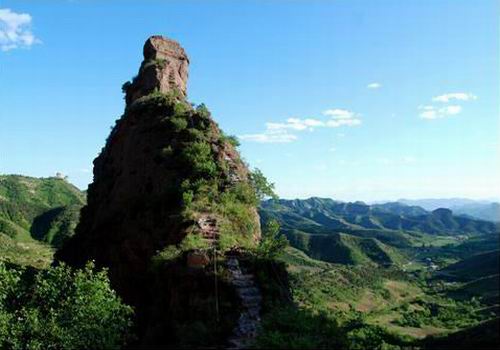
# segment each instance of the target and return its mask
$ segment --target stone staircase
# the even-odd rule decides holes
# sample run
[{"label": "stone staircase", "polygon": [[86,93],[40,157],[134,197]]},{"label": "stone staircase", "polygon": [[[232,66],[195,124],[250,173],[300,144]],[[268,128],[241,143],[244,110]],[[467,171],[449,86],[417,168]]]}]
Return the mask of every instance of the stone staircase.
[{"label": "stone staircase", "polygon": [[[234,252],[226,255],[226,266],[230,273],[229,283],[235,288],[241,302],[242,309],[237,323],[227,341],[227,349],[246,349],[250,347],[255,339],[260,321],[260,317],[262,298],[260,290],[255,281],[255,276],[247,271],[240,263],[241,255]],[[217,247],[219,236],[219,232],[216,218],[208,214],[203,214],[198,218],[197,223],[201,231],[203,238],[209,243],[211,247]]]},{"label": "stone staircase", "polygon": [[230,282],[236,290],[241,302],[243,308],[236,326],[233,330],[233,334],[228,338],[228,349],[245,349],[251,346],[257,334],[258,327],[260,323],[260,316],[262,296],[256,283],[254,275],[250,273],[246,273],[245,269],[241,267],[238,257],[234,255],[227,256],[226,265],[231,275]]}]

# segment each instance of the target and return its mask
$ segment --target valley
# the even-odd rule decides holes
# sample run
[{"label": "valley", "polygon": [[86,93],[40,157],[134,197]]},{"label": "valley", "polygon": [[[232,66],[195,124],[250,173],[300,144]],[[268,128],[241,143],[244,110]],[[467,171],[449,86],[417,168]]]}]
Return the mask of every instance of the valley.
[{"label": "valley", "polygon": [[[471,231],[452,231],[454,216],[443,222],[423,209],[393,203],[371,207],[359,204],[352,205],[314,198],[303,201],[296,200],[293,205],[280,206],[268,201],[262,203],[260,211],[263,227],[268,221],[277,220],[290,245],[277,260],[287,268],[291,296],[297,307],[314,315],[321,315],[341,328],[356,323],[369,334],[380,327],[385,330],[380,341],[395,345],[420,343],[423,348],[433,348],[429,338],[438,340],[459,331],[498,320],[499,280],[499,235],[496,226],[474,219],[461,219],[461,225]],[[0,183],[1,201],[0,258],[6,263],[45,270],[52,262],[54,253],[65,239],[71,237],[78,222],[78,211],[85,203],[87,196],[63,179],[57,178],[38,179],[22,176],[2,176]],[[382,227],[373,228],[371,223],[379,221],[380,215],[390,222],[412,221],[417,229],[409,231]],[[283,332],[274,328],[274,323],[256,339],[264,346],[273,346],[266,337],[268,332]],[[339,331],[345,337],[358,338],[345,330]],[[443,227],[443,232],[436,232],[436,227]],[[264,313],[263,325],[269,316]],[[430,221],[432,225],[422,225]]]}]

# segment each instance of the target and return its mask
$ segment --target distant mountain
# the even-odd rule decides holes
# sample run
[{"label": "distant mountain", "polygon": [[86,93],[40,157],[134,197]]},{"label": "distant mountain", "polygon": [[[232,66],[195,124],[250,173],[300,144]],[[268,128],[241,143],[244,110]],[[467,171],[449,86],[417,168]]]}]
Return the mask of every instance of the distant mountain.
[{"label": "distant mountain", "polygon": [[272,200],[262,203],[262,215],[274,217],[283,223],[284,227],[317,234],[322,233],[354,231],[365,230],[372,230],[416,232],[439,235],[482,234],[488,234],[496,231],[496,225],[490,222],[453,215],[451,210],[442,208],[429,212],[419,207],[395,203],[368,205],[362,202],[347,203],[329,199],[313,197],[305,200]]},{"label": "distant mountain", "polygon": [[451,198],[449,199],[419,199],[415,200],[403,199],[398,200],[397,202],[411,206],[419,206],[426,210],[431,211],[440,208],[447,208],[453,211],[457,215],[465,215],[479,219],[497,222],[500,222],[500,203],[484,200],[474,200],[462,198]]},{"label": "distant mountain", "polygon": [[274,218],[280,223],[282,231],[288,238],[292,246],[301,250],[313,258],[329,262],[353,265],[371,263],[382,265],[400,264],[406,259],[398,248],[411,249],[415,240],[422,236],[431,236],[443,235],[447,236],[474,235],[489,236],[496,231],[496,225],[491,222],[456,216],[448,209],[442,208],[429,212],[418,206],[409,206],[399,203],[391,203],[368,205],[362,202],[349,203],[316,197],[303,200],[271,200],[263,202],[260,211],[261,219],[264,223]]},{"label": "distant mountain", "polygon": [[493,203],[480,203],[468,204],[460,206],[456,206],[449,208],[456,214],[461,215],[465,215],[476,218],[496,222],[500,222],[500,204],[495,202]]},{"label": "distant mountain", "polygon": [[48,243],[58,247],[72,234],[78,221],[80,208],[85,204],[85,196],[80,190],[63,179],[55,177],[45,178],[38,178],[16,175],[0,175],[0,234],[7,236],[14,241],[30,243],[34,240]]},{"label": "distant mountain", "polygon": [[406,205],[402,203],[398,202],[387,202],[389,203],[376,204],[370,205],[374,210],[384,212],[401,215],[408,216],[414,216],[425,215],[429,212],[423,208],[419,206]]}]

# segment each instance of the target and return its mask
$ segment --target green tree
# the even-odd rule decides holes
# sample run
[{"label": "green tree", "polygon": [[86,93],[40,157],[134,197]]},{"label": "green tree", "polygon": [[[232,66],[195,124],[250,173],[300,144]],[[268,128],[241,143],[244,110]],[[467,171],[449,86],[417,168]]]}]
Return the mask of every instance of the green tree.
[{"label": "green tree", "polygon": [[270,220],[266,225],[262,233],[262,238],[259,245],[257,249],[258,255],[264,258],[269,259],[273,259],[278,257],[282,255],[285,249],[289,245],[288,241],[284,235],[280,233],[280,227],[279,223],[275,220]]},{"label": "green tree", "polygon": [[278,198],[274,190],[274,183],[269,183],[267,179],[260,170],[256,168],[250,174],[250,181],[254,189],[259,200],[262,200],[267,198],[271,198],[276,199]]},{"label": "green tree", "polygon": [[212,177],[215,175],[217,168],[215,162],[214,162],[211,148],[209,144],[205,142],[194,142],[186,146],[186,147],[183,151],[183,156],[185,160],[191,167],[194,173],[198,176],[204,177],[202,176]]},{"label": "green tree", "polygon": [[74,270],[64,265],[38,272],[30,283],[29,273],[6,269],[4,265],[0,264],[0,349],[107,349],[122,347],[129,338],[132,322],[132,309],[123,303],[110,286],[106,270],[96,272],[93,264],[89,262],[84,269]]}]

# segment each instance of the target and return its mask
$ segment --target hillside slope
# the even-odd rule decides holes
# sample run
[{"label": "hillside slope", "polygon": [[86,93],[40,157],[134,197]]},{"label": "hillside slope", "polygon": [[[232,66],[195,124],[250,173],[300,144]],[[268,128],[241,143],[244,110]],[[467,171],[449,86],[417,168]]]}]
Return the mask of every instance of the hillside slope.
[{"label": "hillside slope", "polygon": [[309,234],[293,231],[286,234],[291,245],[307,253],[311,258],[328,262],[351,265],[374,263],[385,266],[402,263],[405,259],[395,248],[386,245],[374,238],[363,238],[341,233],[334,233],[326,235]]},{"label": "hillside slope", "polygon": [[56,248],[61,246],[73,233],[79,218],[79,212],[85,201],[85,194],[65,180],[57,177],[39,178],[17,175],[0,175],[0,233],[2,237],[2,255],[4,259],[16,263],[39,266],[37,255],[47,264],[47,257],[52,255],[51,248],[47,245],[38,242],[46,243]]},{"label": "hillside slope", "polygon": [[440,271],[443,274],[451,276],[455,279],[466,281],[470,281],[485,277],[488,277],[494,275],[498,275],[498,272],[500,264],[500,250],[496,250],[494,251],[478,254],[468,257],[454,264],[448,266]]}]

